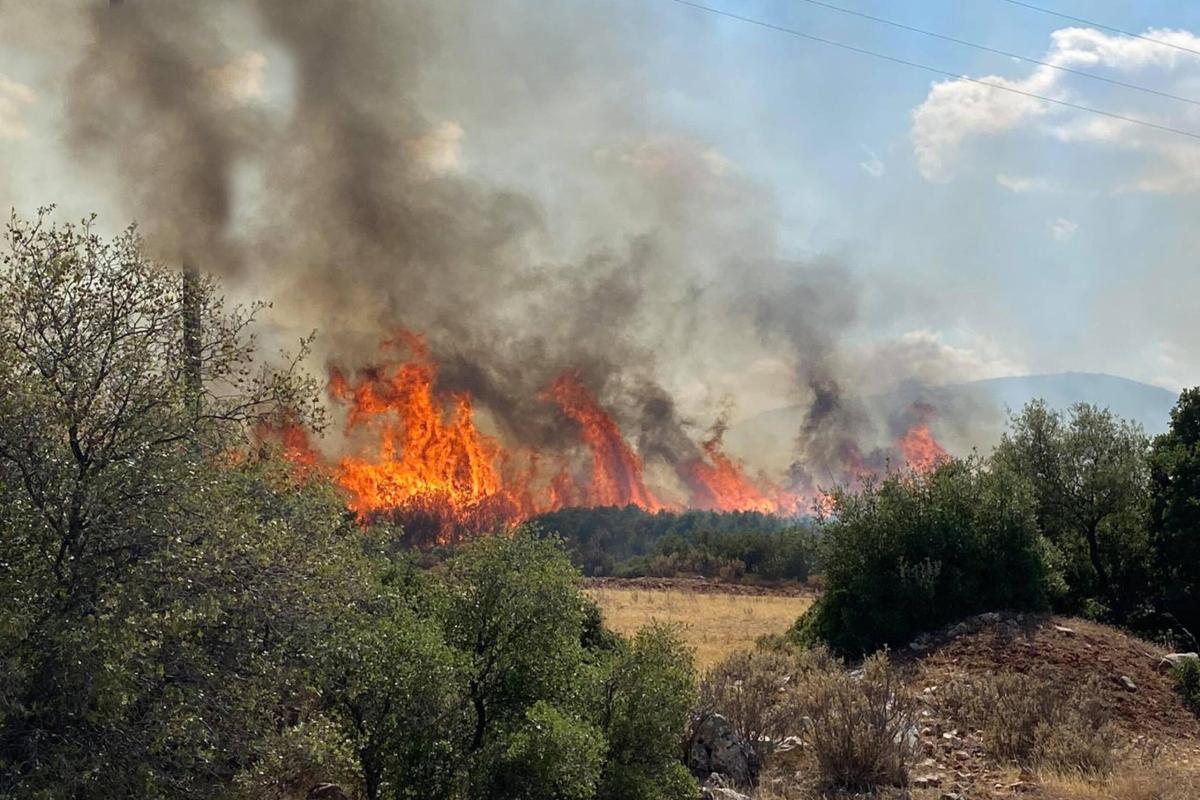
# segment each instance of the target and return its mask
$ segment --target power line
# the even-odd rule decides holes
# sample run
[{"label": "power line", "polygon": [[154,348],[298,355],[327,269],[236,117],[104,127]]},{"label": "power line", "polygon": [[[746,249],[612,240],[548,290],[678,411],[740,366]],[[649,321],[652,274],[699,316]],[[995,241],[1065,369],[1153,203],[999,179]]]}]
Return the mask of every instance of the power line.
[{"label": "power line", "polygon": [[1200,101],[1147,87],[1032,58],[936,32],[818,0],[800,0],[805,3],[937,39],[1034,64],[1113,85],[1195,105],[1200,106]]},{"label": "power line", "polygon": [[1200,55],[1200,51],[1160,39],[1146,36],[1083,18],[1073,16],[1020,0],[1002,0],[1005,2],[1049,15],[1127,36],[1195,55]]},{"label": "power line", "polygon": [[1072,109],[1102,116],[1124,122],[1200,140],[1200,133],[1193,132],[1068,101],[1045,96],[997,83],[975,78],[849,44],[811,34],[795,29],[726,11],[688,0],[670,0],[673,2],[699,10],[852,52],[936,74]]}]

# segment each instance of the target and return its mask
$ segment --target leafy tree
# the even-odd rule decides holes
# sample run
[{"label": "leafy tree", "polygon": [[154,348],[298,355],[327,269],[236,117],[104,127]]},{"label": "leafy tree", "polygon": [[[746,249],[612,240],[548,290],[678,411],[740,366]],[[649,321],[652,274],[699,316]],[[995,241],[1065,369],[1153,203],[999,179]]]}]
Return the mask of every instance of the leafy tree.
[{"label": "leafy tree", "polygon": [[448,597],[443,622],[448,642],[467,656],[467,692],[472,715],[467,745],[469,753],[480,753],[494,736],[524,722],[528,709],[541,700],[555,705],[570,698],[576,671],[582,660],[581,634],[583,629],[584,605],[575,586],[576,574],[558,544],[526,535],[483,537],[467,547],[448,564],[446,586]]},{"label": "leafy tree", "polygon": [[187,371],[181,342],[185,311],[178,275],[145,259],[134,231],[104,242],[85,224],[54,226],[44,213],[33,222],[11,219],[0,271],[0,491],[0,642],[4,671],[0,700],[0,794],[63,796],[200,796],[213,793],[238,770],[252,738],[272,727],[289,691],[288,666],[323,602],[337,603],[345,582],[339,511],[317,516],[330,526],[299,529],[286,496],[272,507],[258,505],[274,478],[256,464],[230,465],[226,454],[247,428],[286,407],[312,422],[312,384],[290,364],[280,372],[254,366],[253,311],[224,308],[211,282],[199,281],[194,299],[205,328],[198,361],[203,403]]},{"label": "leafy tree", "polygon": [[695,701],[695,674],[691,656],[673,629],[653,624],[640,631],[622,651],[603,686],[603,699],[600,705],[600,725],[606,734],[608,749],[599,796],[608,800],[682,800],[696,796],[695,782],[680,761],[680,743],[689,710]]},{"label": "leafy tree", "polygon": [[366,798],[449,798],[460,788],[459,765],[463,749],[462,732],[466,727],[464,660],[445,643],[440,630],[431,620],[419,618],[399,597],[385,595],[368,611],[342,620],[320,650],[320,692],[330,715],[348,731],[358,756]]},{"label": "leafy tree", "polygon": [[1138,425],[1117,418],[1111,412],[1085,404],[1076,404],[1064,414],[1048,408],[1042,401],[1033,401],[1014,417],[993,456],[994,468],[1021,476],[1031,484],[1035,497],[1039,529],[1058,550],[1064,562],[1070,610],[1083,609],[1127,619],[1148,597],[1150,551],[1147,531],[1148,485],[1148,440]]},{"label": "leafy tree", "polygon": [[1151,520],[1156,557],[1156,570],[1163,610],[1173,617],[1176,626],[1183,626],[1195,645],[1200,634],[1200,387],[1184,390],[1172,412],[1169,431],[1154,440],[1151,458]]},{"label": "leafy tree", "polygon": [[490,773],[489,797],[509,797],[524,800],[588,800],[595,797],[604,751],[604,737],[594,726],[539,700],[526,713],[526,719],[501,745]]},{"label": "leafy tree", "polygon": [[824,642],[841,654],[856,656],[884,645],[904,645],[916,634],[976,612],[1001,608],[1036,609],[1045,607],[1050,580],[1035,519],[1034,503],[1026,484],[1009,473],[988,471],[978,460],[946,460],[929,473],[895,472],[877,481],[868,481],[857,494],[841,489],[831,494],[832,512],[823,534],[825,592],[793,628],[791,636],[807,643]]}]

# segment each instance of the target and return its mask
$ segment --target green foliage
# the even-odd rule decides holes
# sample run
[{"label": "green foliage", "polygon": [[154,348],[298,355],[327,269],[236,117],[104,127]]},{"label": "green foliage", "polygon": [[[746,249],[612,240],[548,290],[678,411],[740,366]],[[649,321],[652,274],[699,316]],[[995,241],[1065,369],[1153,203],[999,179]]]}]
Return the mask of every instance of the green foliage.
[{"label": "green foliage", "polygon": [[1200,659],[1192,658],[1183,660],[1172,668],[1171,673],[1176,689],[1180,694],[1186,706],[1200,716]]},{"label": "green foliage", "polygon": [[328,713],[349,734],[358,754],[366,793],[370,798],[445,798],[453,796],[460,778],[455,763],[463,750],[462,732],[466,727],[466,711],[462,703],[466,679],[465,658],[447,646],[438,627],[429,620],[419,618],[396,597],[383,596],[369,610],[341,619],[318,649],[317,672],[321,696]]},{"label": "green foliage", "polygon": [[1124,621],[1143,610],[1151,584],[1151,551],[1147,531],[1148,483],[1148,440],[1139,427],[1093,406],[1078,403],[1064,414],[1048,408],[1042,401],[1033,401],[1013,418],[992,459],[994,470],[1008,472],[1028,482],[1034,493],[1039,530],[1056,550],[1067,590],[1058,604],[1062,610]]},{"label": "green foliage", "polygon": [[604,738],[594,726],[564,713],[540,700],[527,711],[525,723],[514,730],[500,748],[499,755],[490,766],[489,785],[485,797],[508,797],[523,800],[586,800],[595,797],[604,753]]},{"label": "green foliage", "polygon": [[695,700],[695,674],[690,654],[673,629],[656,624],[641,630],[619,655],[603,687],[603,699],[599,708],[600,724],[608,739],[608,753],[598,797],[607,800],[671,800],[696,797],[697,786],[680,762],[681,739],[689,710]]},{"label": "green foliage", "polygon": [[768,581],[805,581],[816,566],[816,531],[810,523],[780,518],[756,512],[662,511],[653,514],[634,506],[623,508],[570,508],[544,514],[536,520],[539,527],[564,537],[574,562],[586,575],[615,575],[621,577],[698,575],[736,580],[746,577]]},{"label": "green foliage", "polygon": [[527,709],[539,701],[562,703],[571,697],[572,684],[584,656],[581,643],[585,606],[575,584],[577,574],[558,544],[528,535],[481,537],[449,562],[446,579],[448,599],[443,621],[448,642],[468,658],[468,695],[473,717],[468,749],[477,753],[495,736],[525,721]]},{"label": "green foliage", "polygon": [[991,473],[975,460],[948,460],[927,474],[895,473],[865,485],[860,492],[835,491],[832,496],[833,511],[823,533],[825,592],[797,623],[791,636],[805,643],[824,642],[840,654],[857,655],[885,645],[905,645],[914,635],[976,612],[1000,608],[1039,609],[1047,603],[1048,575],[1035,522],[1033,502],[1025,484],[1005,473]]},{"label": "green foliage", "polygon": [[1157,582],[1160,589],[1160,603],[1163,611],[1171,616],[1174,627],[1184,627],[1193,640],[1200,635],[1200,386],[1184,391],[1172,412],[1170,429],[1153,442],[1151,460],[1151,522]]},{"label": "green foliage", "polygon": [[[266,447],[248,447],[247,432],[281,417],[316,425],[311,382],[288,364],[276,372],[257,365],[248,313],[223,308],[210,281],[196,283],[203,329],[198,396],[180,336],[186,315],[177,274],[144,260],[132,231],[106,244],[85,226],[54,228],[43,219],[31,224],[13,220],[0,283],[0,775],[2,797],[237,797],[498,798],[682,797],[695,788],[674,752],[692,686],[691,658],[670,635],[650,632],[630,643],[603,629],[598,610],[576,587],[578,576],[558,541],[525,533],[481,538],[430,571],[388,544],[396,532],[364,530],[347,512],[338,491],[319,476],[298,477]],[[618,775],[636,792],[612,795]]]}]

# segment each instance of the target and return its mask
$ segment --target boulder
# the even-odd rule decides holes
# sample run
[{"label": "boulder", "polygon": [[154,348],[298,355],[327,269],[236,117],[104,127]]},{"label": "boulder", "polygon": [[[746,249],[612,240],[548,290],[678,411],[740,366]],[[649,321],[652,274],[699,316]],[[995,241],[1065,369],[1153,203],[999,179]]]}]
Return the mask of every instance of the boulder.
[{"label": "boulder", "polygon": [[1163,656],[1159,663],[1158,668],[1160,672],[1166,672],[1186,661],[1190,661],[1200,660],[1200,655],[1194,652],[1186,653],[1173,653]]},{"label": "boulder", "polygon": [[726,785],[725,780],[719,775],[714,773],[710,775],[701,788],[701,800],[751,800],[747,796]]},{"label": "boulder", "polygon": [[687,766],[696,778],[705,779],[715,773],[732,783],[741,786],[751,786],[758,771],[757,757],[751,745],[739,736],[731,722],[719,714],[708,714],[696,724],[688,747]]}]

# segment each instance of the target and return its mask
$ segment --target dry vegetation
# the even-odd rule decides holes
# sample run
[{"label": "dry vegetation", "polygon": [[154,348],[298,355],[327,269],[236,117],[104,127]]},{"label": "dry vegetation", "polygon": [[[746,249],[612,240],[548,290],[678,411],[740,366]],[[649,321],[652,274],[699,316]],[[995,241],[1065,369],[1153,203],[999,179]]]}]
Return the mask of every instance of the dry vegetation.
[{"label": "dry vegetation", "polygon": [[606,625],[624,634],[633,634],[652,621],[682,625],[684,640],[695,650],[697,666],[703,670],[736,651],[753,648],[757,639],[766,634],[779,634],[786,630],[813,601],[811,594],[740,594],[700,591],[682,584],[663,584],[666,588],[591,586],[585,591],[601,608]]}]

